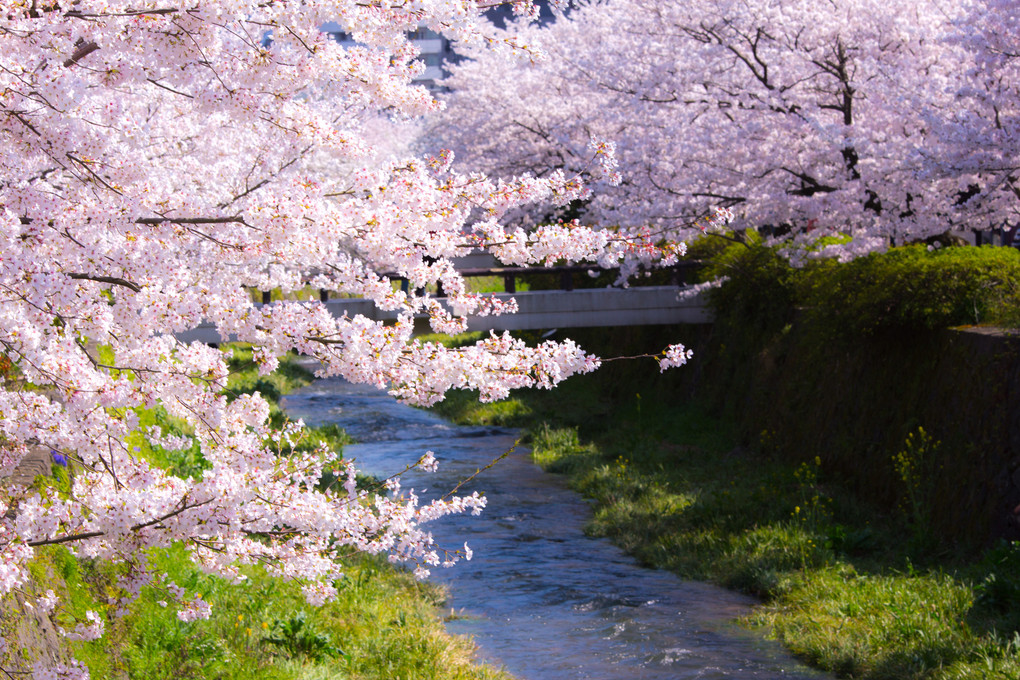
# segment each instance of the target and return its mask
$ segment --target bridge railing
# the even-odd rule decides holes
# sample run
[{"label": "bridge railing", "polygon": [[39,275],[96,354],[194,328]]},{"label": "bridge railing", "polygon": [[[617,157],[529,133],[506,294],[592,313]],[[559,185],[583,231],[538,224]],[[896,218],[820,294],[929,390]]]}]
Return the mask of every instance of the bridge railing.
[{"label": "bridge railing", "polygon": [[[559,280],[558,290],[571,291],[575,289],[575,275],[580,274],[588,275],[592,272],[602,273],[614,270],[593,266],[584,265],[536,266],[510,266],[501,264],[492,256],[486,253],[480,253],[453,259],[456,270],[463,276],[471,278],[496,277],[503,279],[504,293],[517,294],[517,279],[541,276],[557,276]],[[669,286],[683,286],[702,265],[701,261],[685,260],[662,270],[669,273]],[[385,275],[392,280],[400,282],[403,289],[407,290],[407,280],[399,275],[391,273]],[[328,290],[319,289],[319,300],[326,303],[330,298]],[[271,291],[261,291],[262,302],[266,304],[271,301]],[[441,285],[436,292],[436,297],[445,297]]]}]

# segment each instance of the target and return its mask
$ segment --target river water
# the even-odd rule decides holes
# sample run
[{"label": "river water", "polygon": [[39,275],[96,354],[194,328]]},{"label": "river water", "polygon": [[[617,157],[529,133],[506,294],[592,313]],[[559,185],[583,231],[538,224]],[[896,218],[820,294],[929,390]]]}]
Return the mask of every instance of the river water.
[{"label": "river water", "polygon": [[[706,678],[819,680],[828,677],[805,668],[775,644],[732,623],[754,603],[748,598],[707,584],[685,581],[668,573],[642,568],[608,541],[584,536],[583,528],[591,512],[585,500],[565,487],[561,477],[545,473],[531,462],[525,449],[517,447],[510,455],[466,485],[461,492],[484,491],[489,504],[481,516],[445,517],[432,527],[441,545],[455,550],[467,541],[475,557],[450,569],[435,569],[431,577],[449,586],[448,606],[457,614],[446,626],[450,632],[472,636],[480,649],[479,656],[524,680],[664,680]],[[427,450],[435,451],[440,463],[439,472],[405,474],[403,488],[430,489],[423,497],[441,495],[515,445],[514,430],[454,426],[433,414],[399,404],[383,392],[334,379],[320,380],[285,397],[283,404],[289,415],[312,425],[338,423],[360,444],[345,447],[345,456],[356,459],[358,469],[381,478],[394,474],[417,460]]]}]

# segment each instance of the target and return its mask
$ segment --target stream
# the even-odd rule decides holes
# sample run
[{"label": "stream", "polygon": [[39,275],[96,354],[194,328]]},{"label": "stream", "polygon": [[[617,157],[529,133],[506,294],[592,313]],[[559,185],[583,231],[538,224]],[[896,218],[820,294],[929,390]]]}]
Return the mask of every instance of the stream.
[{"label": "stream", "polygon": [[[820,680],[829,676],[807,669],[776,644],[733,622],[755,602],[748,597],[707,584],[683,580],[669,573],[643,568],[607,540],[587,537],[582,529],[592,513],[587,501],[566,487],[563,479],[534,465],[524,447],[517,447],[510,455],[466,485],[460,492],[483,491],[489,502],[481,516],[450,516],[431,525],[440,546],[455,549],[467,542],[475,556],[449,569],[434,568],[430,578],[447,585],[452,616],[447,630],[474,638],[482,660],[501,666],[521,680],[653,680],[707,678]],[[431,449],[439,460],[439,472],[428,474],[415,471],[403,476],[403,488],[429,489],[439,496],[515,445],[515,430],[453,425],[431,413],[401,405],[384,392],[336,379],[320,380],[285,397],[282,404],[291,418],[302,418],[309,425],[338,423],[359,443],[343,449],[361,471],[382,478],[400,471]]]}]

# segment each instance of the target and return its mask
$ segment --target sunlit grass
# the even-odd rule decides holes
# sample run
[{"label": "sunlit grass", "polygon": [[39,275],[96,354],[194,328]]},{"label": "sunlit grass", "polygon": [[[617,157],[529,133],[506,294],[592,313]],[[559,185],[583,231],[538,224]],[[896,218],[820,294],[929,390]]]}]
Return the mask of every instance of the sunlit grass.
[{"label": "sunlit grass", "polygon": [[[75,559],[64,547],[54,547],[42,551],[32,565],[35,589],[53,588],[62,599],[54,619],[69,622],[89,609],[103,613],[108,620],[106,636],[98,641],[72,643],[76,657],[88,663],[93,677],[143,680],[220,679],[224,680],[342,678],[389,680],[395,678],[474,680],[509,680],[501,671],[472,662],[473,645],[466,639],[446,635],[437,612],[446,595],[439,586],[415,581],[409,573],[394,568],[382,559],[361,556],[348,561],[345,577],[337,583],[339,594],[335,601],[318,608],[305,604],[298,584],[269,576],[263,568],[244,568],[245,579],[236,583],[200,572],[180,548],[152,551],[152,560],[176,584],[198,594],[213,607],[208,620],[181,622],[164,588],[147,586],[119,617],[108,600],[121,569],[101,562]],[[8,657],[6,668],[15,668]]]}]

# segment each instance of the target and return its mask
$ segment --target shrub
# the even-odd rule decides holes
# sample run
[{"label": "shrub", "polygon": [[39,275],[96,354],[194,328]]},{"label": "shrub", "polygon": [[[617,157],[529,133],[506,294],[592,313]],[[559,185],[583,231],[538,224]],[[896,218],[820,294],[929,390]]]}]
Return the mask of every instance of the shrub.
[{"label": "shrub", "polygon": [[880,330],[931,330],[956,326],[984,324],[1014,326],[1020,322],[1020,250],[990,246],[976,247],[951,247],[930,251],[923,245],[895,248],[883,254],[874,254],[843,264],[828,262],[806,268],[797,277],[797,297],[813,319],[826,325],[834,334],[873,333]]}]

